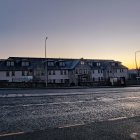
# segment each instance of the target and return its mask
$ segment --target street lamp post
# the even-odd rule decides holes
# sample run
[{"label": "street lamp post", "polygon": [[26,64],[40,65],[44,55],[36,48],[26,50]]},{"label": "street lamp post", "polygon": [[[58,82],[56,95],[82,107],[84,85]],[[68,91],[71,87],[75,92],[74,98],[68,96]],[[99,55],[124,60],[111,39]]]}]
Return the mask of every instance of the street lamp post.
[{"label": "street lamp post", "polygon": [[48,38],[47,36],[45,39],[45,84],[47,88],[47,62],[46,57],[47,59],[46,54],[46,42]]},{"label": "street lamp post", "polygon": [[[136,76],[139,76],[138,70],[137,59],[137,53],[140,52],[140,50],[139,50],[135,52],[135,59],[136,71]],[[138,84],[138,77],[136,77],[137,81]]]}]

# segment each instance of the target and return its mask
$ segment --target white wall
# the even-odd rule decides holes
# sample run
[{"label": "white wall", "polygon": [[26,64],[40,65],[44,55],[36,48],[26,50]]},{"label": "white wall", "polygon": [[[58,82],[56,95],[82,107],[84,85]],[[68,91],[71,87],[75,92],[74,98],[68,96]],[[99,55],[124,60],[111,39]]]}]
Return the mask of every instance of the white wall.
[{"label": "white wall", "polygon": [[9,75],[7,78],[6,73],[5,71],[0,71],[0,80],[6,80],[11,81],[11,77]]},{"label": "white wall", "polygon": [[127,69],[123,69],[122,73],[121,71],[120,73],[120,69],[117,69],[117,73],[114,73],[114,77],[125,77],[127,80],[128,76],[128,70]]},{"label": "white wall", "polygon": [[0,71],[0,80],[8,80],[10,82],[15,81],[15,79],[18,80],[19,78],[21,83],[21,80],[27,77],[26,74],[27,76],[27,71],[25,72],[25,76],[22,76],[22,71],[15,71],[15,76],[12,76],[12,71],[9,71],[10,75],[8,76],[6,76],[6,71]]},{"label": "white wall", "polygon": [[63,75],[62,75],[60,70],[55,70],[55,74],[54,76],[51,72],[51,75],[48,75],[48,83],[50,79],[51,80],[55,80],[55,83],[61,83],[61,79],[69,79],[68,72],[68,70],[66,70],[66,74],[65,76],[63,72]]},{"label": "white wall", "polygon": [[103,70],[101,74],[101,69],[99,74],[98,71],[99,70],[94,70],[94,74],[93,71],[92,69],[92,80],[94,77],[95,81],[99,81],[98,77],[99,79],[99,76],[101,80],[101,77],[104,78],[103,74]]}]

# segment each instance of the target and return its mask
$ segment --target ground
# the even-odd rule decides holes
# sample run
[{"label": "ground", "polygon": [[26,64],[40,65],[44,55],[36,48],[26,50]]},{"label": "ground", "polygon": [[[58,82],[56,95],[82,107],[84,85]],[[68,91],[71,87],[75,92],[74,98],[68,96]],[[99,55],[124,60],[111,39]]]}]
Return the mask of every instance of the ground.
[{"label": "ground", "polygon": [[82,139],[88,140],[92,139],[97,140],[126,140],[139,139],[140,131],[140,99],[140,87],[135,87],[131,88],[127,87],[128,88],[111,88],[89,89],[72,89],[50,90],[0,90],[0,139],[11,139],[42,140],[53,140],[66,139],[73,140]]}]

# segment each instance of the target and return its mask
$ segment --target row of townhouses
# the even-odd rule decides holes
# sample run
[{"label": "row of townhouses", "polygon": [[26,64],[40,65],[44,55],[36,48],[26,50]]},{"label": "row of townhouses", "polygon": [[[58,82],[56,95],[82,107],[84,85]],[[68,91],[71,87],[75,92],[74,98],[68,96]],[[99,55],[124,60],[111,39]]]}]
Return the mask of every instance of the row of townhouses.
[{"label": "row of townhouses", "polygon": [[121,62],[112,60],[107,60],[87,59],[74,59],[54,58],[38,58],[18,57],[9,57],[8,59],[0,60],[0,81],[3,82],[34,82],[47,82],[48,86],[55,85],[63,85],[72,86],[76,85],[76,86],[81,84],[105,82],[109,79],[112,78],[118,78],[122,77],[126,79],[128,78],[128,68],[122,65]]}]

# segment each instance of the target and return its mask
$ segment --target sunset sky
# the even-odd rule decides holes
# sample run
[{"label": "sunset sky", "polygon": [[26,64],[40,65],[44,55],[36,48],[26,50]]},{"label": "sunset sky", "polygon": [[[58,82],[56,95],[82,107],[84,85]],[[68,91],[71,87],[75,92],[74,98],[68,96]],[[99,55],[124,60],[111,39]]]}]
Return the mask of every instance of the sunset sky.
[{"label": "sunset sky", "polygon": [[[2,59],[11,56],[38,57],[44,57],[45,37],[48,36],[47,45],[47,57],[68,58],[79,58],[104,59],[113,59],[121,62],[125,65],[130,68],[135,68],[135,51],[140,50],[140,0],[0,0],[0,58]],[[138,66],[140,66],[140,53],[137,53]]]}]

